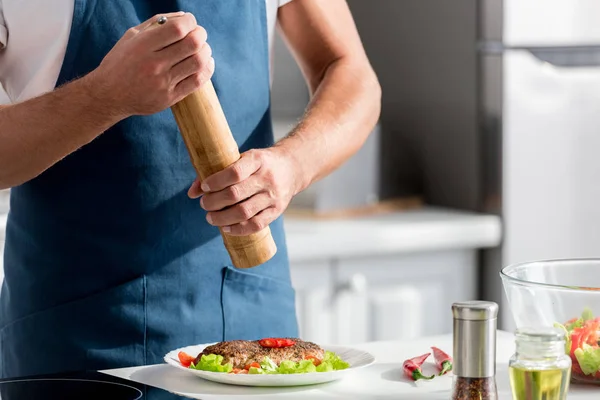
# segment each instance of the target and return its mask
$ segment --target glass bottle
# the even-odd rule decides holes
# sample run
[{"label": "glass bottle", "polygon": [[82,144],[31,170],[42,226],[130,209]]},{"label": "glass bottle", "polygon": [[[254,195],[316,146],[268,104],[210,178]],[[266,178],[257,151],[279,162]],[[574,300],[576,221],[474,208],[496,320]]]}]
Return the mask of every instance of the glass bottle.
[{"label": "glass bottle", "polygon": [[522,328],[517,330],[515,335],[516,343],[516,351],[509,361],[509,367],[510,381],[514,400],[566,400],[569,387],[571,366],[571,359],[565,352],[565,333],[561,330],[554,328]]},{"label": "glass bottle", "polygon": [[453,317],[453,343],[454,373],[451,400],[498,400],[498,395],[495,376],[496,372],[496,337],[498,305],[492,302],[476,301],[454,303],[452,307]]}]

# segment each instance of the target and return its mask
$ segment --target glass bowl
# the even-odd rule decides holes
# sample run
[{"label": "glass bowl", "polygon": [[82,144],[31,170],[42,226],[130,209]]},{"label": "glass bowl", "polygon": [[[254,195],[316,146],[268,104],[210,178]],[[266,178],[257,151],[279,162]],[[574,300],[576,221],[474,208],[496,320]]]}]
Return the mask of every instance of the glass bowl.
[{"label": "glass bowl", "polygon": [[572,360],[572,381],[600,384],[600,349],[599,345],[600,323],[600,259],[572,259],[570,260],[555,260],[531,262],[512,265],[505,267],[500,274],[511,312],[517,327],[559,327],[566,332],[566,353],[570,355]]}]

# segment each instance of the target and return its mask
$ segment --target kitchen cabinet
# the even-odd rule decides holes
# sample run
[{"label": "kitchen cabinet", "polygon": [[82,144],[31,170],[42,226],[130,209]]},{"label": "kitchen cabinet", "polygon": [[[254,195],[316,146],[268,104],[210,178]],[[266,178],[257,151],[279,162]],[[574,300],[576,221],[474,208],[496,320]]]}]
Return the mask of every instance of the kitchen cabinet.
[{"label": "kitchen cabinet", "polygon": [[410,340],[426,335],[448,334],[452,329],[452,320],[449,316],[451,304],[456,301],[476,299],[478,295],[479,249],[498,246],[501,237],[500,220],[494,216],[427,208],[397,213],[347,220],[314,221],[303,219],[286,218],[286,227],[291,265],[292,282],[295,288],[300,334],[304,339],[321,343],[344,344],[391,340]]},{"label": "kitchen cabinet", "polygon": [[291,270],[292,280],[296,293],[296,305],[301,337],[306,338],[310,337],[312,341],[323,343],[334,343],[333,321],[334,311],[331,306],[332,297],[331,288],[333,287],[332,272],[330,265],[327,261],[316,261],[314,262],[304,262],[294,263],[293,268]]},{"label": "kitchen cabinet", "polygon": [[451,318],[446,318],[450,311],[450,304],[456,301],[477,298],[477,251],[463,249],[455,251],[428,252],[421,254],[402,254],[343,259],[333,259],[327,263],[320,261],[312,263],[292,263],[292,279],[297,293],[298,317],[302,338],[323,343],[342,344],[376,341],[412,339],[427,335],[451,333]]}]

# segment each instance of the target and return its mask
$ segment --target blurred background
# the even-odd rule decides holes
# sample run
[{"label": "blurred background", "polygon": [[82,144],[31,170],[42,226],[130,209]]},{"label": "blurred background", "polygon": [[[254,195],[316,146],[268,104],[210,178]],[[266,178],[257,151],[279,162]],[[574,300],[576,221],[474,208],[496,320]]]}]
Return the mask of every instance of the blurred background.
[{"label": "blurred background", "polygon": [[[337,171],[294,198],[286,217],[287,237],[302,337],[323,343],[353,343],[377,340],[405,339],[452,332],[451,302],[482,298],[500,303],[499,327],[511,331],[514,325],[505,302],[499,271],[505,265],[531,260],[599,256],[600,188],[600,3],[596,0],[545,0],[542,8],[537,0],[348,0],[365,46],[383,88],[383,111],[378,125],[360,152]],[[277,38],[273,75],[273,120],[277,139],[285,136],[302,115],[310,98],[301,73],[281,39]],[[0,192],[0,227],[6,219],[8,192]]]}]

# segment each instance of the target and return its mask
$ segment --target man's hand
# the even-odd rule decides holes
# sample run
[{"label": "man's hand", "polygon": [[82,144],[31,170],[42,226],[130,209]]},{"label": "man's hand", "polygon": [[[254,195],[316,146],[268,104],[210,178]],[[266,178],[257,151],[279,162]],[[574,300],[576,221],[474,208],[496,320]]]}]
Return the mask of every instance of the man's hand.
[{"label": "man's hand", "polygon": [[119,121],[132,115],[144,115],[156,113],[173,105],[194,91],[211,78],[214,70],[211,47],[206,43],[207,34],[190,13],[165,14],[167,21],[164,25],[157,25],[158,15],[139,25],[128,30],[95,70],[52,91],[20,103],[0,107],[0,189],[8,188],[19,185],[33,178],[68,155],[90,142]]},{"label": "man's hand", "polygon": [[196,19],[192,14],[180,12],[165,15],[168,21],[162,25],[156,25],[157,19],[162,15],[158,15],[135,27],[130,28],[106,56],[98,68],[89,75],[95,96],[105,101],[107,107],[111,107],[117,114],[126,117],[132,115],[147,115],[161,111],[173,105],[194,91],[211,78],[214,71],[214,61],[211,48],[207,43],[207,31],[196,23]]},{"label": "man's hand", "polygon": [[202,196],[200,202],[201,207],[207,211],[207,220],[211,225],[222,227],[224,231],[232,235],[241,236],[257,232],[263,229],[280,216],[287,207],[293,196],[298,193],[301,179],[300,171],[295,160],[278,147],[266,149],[252,150],[243,153],[238,161],[223,170],[208,177],[202,183],[198,180],[191,186],[188,194],[192,199]]}]

